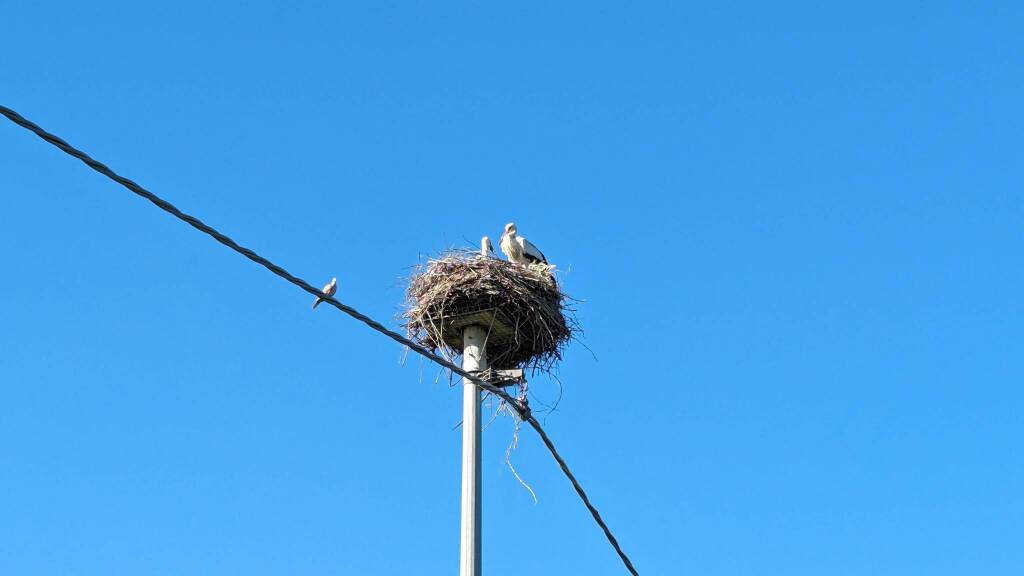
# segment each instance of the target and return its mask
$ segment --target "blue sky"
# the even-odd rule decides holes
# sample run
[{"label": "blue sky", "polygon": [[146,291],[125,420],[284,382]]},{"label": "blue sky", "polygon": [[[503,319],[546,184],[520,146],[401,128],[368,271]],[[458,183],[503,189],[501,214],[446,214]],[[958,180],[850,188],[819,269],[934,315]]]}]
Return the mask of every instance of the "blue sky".
[{"label": "blue sky", "polygon": [[[1022,336],[1021,8],[1015,3],[666,3],[626,4],[340,3],[7,3],[3,5],[1,101],[314,284],[338,276],[340,299],[394,325],[410,268],[425,255],[497,234],[510,219],[560,267],[565,288],[579,299],[586,346],[572,345],[559,371],[565,393],[547,428],[643,574],[1018,574],[1023,567]],[[0,573],[49,575],[232,574],[453,574],[457,567],[461,395],[432,366],[413,357],[403,366],[399,347],[332,309],[309,310],[310,298],[6,121],[0,128],[0,239],[4,255],[0,328]],[[513,461],[541,499],[536,506],[503,464],[512,425],[500,419],[484,433],[484,568],[488,574],[624,574],[622,566],[534,434],[524,433]],[[552,380],[531,383],[540,401],[558,395]]]}]

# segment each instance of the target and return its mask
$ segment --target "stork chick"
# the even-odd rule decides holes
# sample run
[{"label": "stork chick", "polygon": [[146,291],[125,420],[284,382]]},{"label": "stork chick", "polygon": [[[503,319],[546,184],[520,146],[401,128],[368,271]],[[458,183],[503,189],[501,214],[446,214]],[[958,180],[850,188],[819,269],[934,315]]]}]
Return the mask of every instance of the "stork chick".
[{"label": "stork chick", "polygon": [[487,257],[494,254],[494,249],[492,244],[488,236],[483,236],[481,242],[481,256]]}]

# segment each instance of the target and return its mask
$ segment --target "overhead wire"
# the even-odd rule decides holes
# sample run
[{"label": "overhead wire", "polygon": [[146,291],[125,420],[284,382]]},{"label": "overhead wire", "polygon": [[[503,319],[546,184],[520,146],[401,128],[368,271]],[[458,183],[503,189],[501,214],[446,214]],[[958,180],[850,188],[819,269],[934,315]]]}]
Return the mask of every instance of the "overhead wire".
[{"label": "overhead wire", "polygon": [[66,153],[78,159],[94,170],[107,177],[232,250],[263,267],[272,273],[382,334],[469,381],[507,403],[523,421],[527,422],[537,432],[543,443],[557,463],[621,560],[631,574],[637,576],[638,573],[596,508],[526,403],[514,398],[502,389],[464,369],[427,348],[396,332],[334,297],[326,295],[312,285],[252,250],[241,245],[196,217],[186,213],[133,181],[118,174],[104,164],[39,126],[8,107],[0,105],[0,114]]}]

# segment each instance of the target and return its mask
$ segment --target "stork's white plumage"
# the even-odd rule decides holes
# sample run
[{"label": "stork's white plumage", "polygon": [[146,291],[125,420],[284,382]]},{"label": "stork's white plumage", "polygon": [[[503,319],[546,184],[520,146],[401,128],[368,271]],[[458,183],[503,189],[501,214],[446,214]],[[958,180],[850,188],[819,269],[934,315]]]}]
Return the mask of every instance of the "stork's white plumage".
[{"label": "stork's white plumage", "polygon": [[481,256],[488,257],[494,253],[494,249],[490,240],[488,236],[483,236],[481,242]]},{"label": "stork's white plumage", "polygon": [[513,223],[509,223],[505,226],[505,230],[501,237],[500,244],[501,250],[511,262],[525,266],[534,263],[540,263],[547,264],[546,258],[543,254],[535,245],[525,238],[517,235],[517,226]]}]

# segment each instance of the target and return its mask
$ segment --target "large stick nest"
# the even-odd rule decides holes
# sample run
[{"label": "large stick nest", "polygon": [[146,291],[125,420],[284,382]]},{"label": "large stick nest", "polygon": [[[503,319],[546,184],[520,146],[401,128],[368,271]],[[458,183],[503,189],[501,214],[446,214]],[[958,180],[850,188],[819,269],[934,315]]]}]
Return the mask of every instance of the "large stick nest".
[{"label": "large stick nest", "polygon": [[578,330],[571,299],[562,292],[546,266],[524,266],[465,250],[449,251],[416,267],[407,291],[408,305],[402,317],[410,338],[432,350],[438,350],[452,358],[462,352],[462,330],[469,325],[478,325],[487,331],[486,347],[489,366],[495,369],[520,368],[550,372],[561,358],[563,348]]}]

